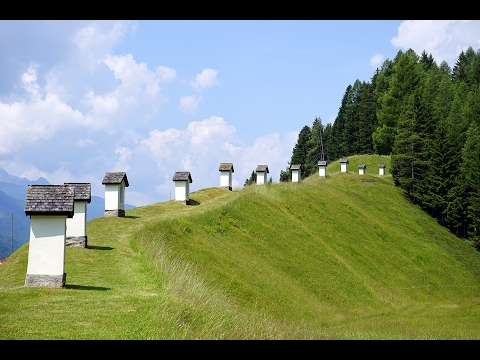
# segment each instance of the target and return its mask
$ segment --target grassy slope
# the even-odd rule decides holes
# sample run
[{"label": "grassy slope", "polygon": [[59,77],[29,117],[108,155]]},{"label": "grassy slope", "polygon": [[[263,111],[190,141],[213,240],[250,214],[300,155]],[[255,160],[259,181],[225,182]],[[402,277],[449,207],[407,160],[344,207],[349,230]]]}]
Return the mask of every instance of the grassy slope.
[{"label": "grassy slope", "polygon": [[[339,173],[339,163],[329,164],[325,180],[314,175],[300,183],[284,183],[249,187],[231,192],[220,188],[205,189],[189,194],[193,205],[187,206],[171,201],[128,210],[125,218],[98,218],[87,223],[88,249],[67,248],[66,272],[68,285],[63,289],[33,289],[24,287],[28,250],[28,243],[16,251],[0,268],[0,328],[0,338],[5,339],[266,339],[480,339],[480,254],[465,242],[454,237],[419,209],[409,204],[393,184],[391,176],[378,176],[378,162],[390,165],[389,158],[372,155],[349,157],[349,173]],[[367,163],[366,175],[358,175],[358,163]],[[376,183],[363,183],[361,177],[376,178]]]}]

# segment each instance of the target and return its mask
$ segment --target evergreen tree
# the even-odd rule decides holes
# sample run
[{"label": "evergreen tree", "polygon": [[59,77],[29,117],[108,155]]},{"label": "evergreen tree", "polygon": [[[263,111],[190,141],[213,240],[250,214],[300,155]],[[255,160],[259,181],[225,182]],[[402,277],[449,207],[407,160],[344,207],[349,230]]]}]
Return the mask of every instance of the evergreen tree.
[{"label": "evergreen tree", "polygon": [[359,105],[362,101],[361,94],[365,83],[357,79],[354,83],[349,92],[348,95],[345,112],[345,123],[344,138],[346,151],[345,156],[360,154],[360,130],[362,127],[362,121],[359,116]]},{"label": "evergreen tree", "polygon": [[476,244],[476,246],[480,246],[480,166],[480,128],[476,122],[472,122],[466,133],[466,140],[465,145],[462,151],[462,159],[461,172],[465,195],[465,211],[466,229],[468,238]]},{"label": "evergreen tree", "polygon": [[394,69],[394,73],[391,78],[389,89],[381,98],[381,107],[377,114],[378,122],[379,125],[373,135],[373,141],[376,152],[381,155],[388,155],[391,153],[396,133],[396,129],[399,117],[402,112],[402,108],[408,97],[418,84],[419,78],[419,68],[417,67],[418,57],[413,50],[410,49],[404,53],[399,52],[395,60]]},{"label": "evergreen tree", "polygon": [[419,190],[423,192],[425,203],[423,208],[429,211],[432,216],[438,219],[441,224],[444,225],[444,221],[443,217],[447,202],[447,191],[451,185],[448,180],[451,176],[450,167],[451,147],[447,140],[447,119],[453,99],[453,86],[450,79],[450,75],[440,70],[439,79],[431,113],[432,121],[435,125],[431,130],[434,134],[430,136],[431,140],[428,147],[429,167],[426,175],[425,182]]},{"label": "evergreen tree", "polygon": [[436,64],[431,54],[427,54],[427,53],[424,49],[420,57],[419,62],[423,67],[425,71],[431,70],[429,69]]},{"label": "evergreen tree", "polygon": [[418,175],[423,172],[424,165],[419,156],[423,143],[422,135],[418,130],[418,100],[416,94],[410,94],[406,110],[401,113],[398,126],[398,131],[395,140],[391,158],[391,171],[395,184],[404,189],[412,200],[415,200],[416,194],[416,184]]},{"label": "evergreen tree", "polygon": [[323,127],[321,119],[318,117],[316,117],[313,122],[311,130],[311,136],[309,140],[307,145],[308,151],[305,165],[301,175],[302,179],[307,177],[317,172],[318,166],[318,160],[325,160],[325,154],[323,140]]},{"label": "evergreen tree", "polygon": [[[309,151],[309,145],[310,147],[309,141],[311,137],[311,130],[309,126],[305,125],[301,130],[298,136],[297,142],[293,150],[293,153],[291,159],[290,164],[301,164],[301,173],[303,173],[305,165],[307,161],[307,155]],[[290,177],[291,179],[291,174]]]},{"label": "evergreen tree", "polygon": [[452,80],[455,82],[461,81],[465,81],[466,77],[466,67],[467,59],[465,55],[464,51],[462,51],[459,56],[452,70]]},{"label": "evergreen tree", "polygon": [[448,188],[447,197],[447,207],[445,211],[444,217],[446,225],[458,236],[465,236],[465,220],[463,183],[460,176],[460,166],[462,162],[462,150],[465,144],[465,140],[466,130],[469,125],[465,119],[463,107],[467,100],[468,92],[468,87],[465,82],[460,82],[454,83],[454,96],[447,121],[447,128],[445,140],[448,144],[448,153],[447,162],[448,173],[445,180]]},{"label": "evergreen tree", "polygon": [[290,163],[286,168],[285,170],[281,170],[280,172],[280,176],[279,181],[282,182],[287,182],[291,181],[291,178]]},{"label": "evergreen tree", "polygon": [[376,113],[377,111],[377,104],[375,93],[377,73],[372,78],[371,83],[365,83],[361,91],[360,98],[361,100],[358,105],[358,143],[356,153],[361,154],[369,154],[374,152],[372,136],[373,133],[378,124]]},{"label": "evergreen tree", "polygon": [[451,79],[452,74],[452,70],[451,68],[446,61],[442,61],[440,65],[440,68],[443,73],[448,75]]},{"label": "evergreen tree", "polygon": [[246,186],[256,184],[257,176],[257,175],[254,169],[251,174],[250,178],[246,179],[244,186]]},{"label": "evergreen tree", "polygon": [[323,134],[323,139],[324,147],[325,159],[323,160],[330,161],[330,159],[334,160],[336,159],[332,157],[330,150],[333,146],[332,144],[333,140],[332,131],[332,124],[328,122],[324,129]]},{"label": "evergreen tree", "polygon": [[332,127],[332,135],[333,139],[332,144],[332,149],[330,149],[333,158],[337,159],[348,155],[349,151],[349,147],[347,141],[346,134],[347,130],[347,107],[350,101],[350,97],[352,86],[348,85],[344,94],[339,111]]}]

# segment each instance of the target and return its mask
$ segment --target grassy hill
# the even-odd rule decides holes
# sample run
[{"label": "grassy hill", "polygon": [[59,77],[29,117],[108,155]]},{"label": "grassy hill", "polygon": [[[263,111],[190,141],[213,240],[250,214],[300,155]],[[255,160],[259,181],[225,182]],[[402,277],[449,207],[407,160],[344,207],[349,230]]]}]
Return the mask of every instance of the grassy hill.
[{"label": "grassy hill", "polygon": [[[403,197],[401,190],[395,187],[389,174],[390,158],[371,155],[349,157],[349,173],[341,173],[339,162],[328,164],[326,179],[313,175],[300,183],[274,183],[231,191],[219,188],[203,189],[190,194],[191,205],[169,201],[127,210],[125,218],[97,218],[87,223],[88,249],[67,247],[65,289],[24,288],[28,253],[28,242],[16,251],[0,268],[0,339],[480,339],[480,254],[468,243],[455,237]],[[387,176],[378,176],[379,162],[387,163]],[[357,165],[367,163],[366,175],[359,175]],[[362,182],[361,178],[372,178],[377,182]]]}]

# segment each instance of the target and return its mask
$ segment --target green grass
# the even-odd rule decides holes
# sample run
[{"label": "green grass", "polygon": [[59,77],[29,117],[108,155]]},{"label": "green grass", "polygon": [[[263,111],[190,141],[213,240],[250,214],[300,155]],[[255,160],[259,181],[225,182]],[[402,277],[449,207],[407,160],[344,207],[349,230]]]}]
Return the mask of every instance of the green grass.
[{"label": "green grass", "polygon": [[[349,173],[341,173],[338,161],[327,166],[327,178],[322,179],[316,174],[299,183],[279,183],[250,186],[233,191],[217,188],[203,189],[190,194],[191,206],[170,201],[127,210],[125,218],[97,218],[87,223],[88,249],[67,247],[65,271],[67,275],[65,289],[24,288],[28,253],[28,243],[16,251],[0,268],[0,339],[480,339],[480,254],[468,243],[455,237],[418,208],[410,204],[395,186],[389,173],[390,158],[372,155],[349,156]],[[387,163],[386,176],[378,176],[379,162]],[[358,175],[359,163],[367,163],[366,175]],[[376,179],[375,183],[361,182],[362,176]]]}]

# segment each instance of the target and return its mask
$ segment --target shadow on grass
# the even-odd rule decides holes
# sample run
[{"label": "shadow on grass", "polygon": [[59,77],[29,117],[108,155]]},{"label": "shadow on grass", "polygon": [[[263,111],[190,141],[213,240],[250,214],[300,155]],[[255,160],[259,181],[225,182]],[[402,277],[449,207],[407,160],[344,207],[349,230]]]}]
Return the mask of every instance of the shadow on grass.
[{"label": "shadow on grass", "polygon": [[128,218],[133,219],[140,218],[140,216],[133,216],[127,215],[129,216],[125,215],[124,218]]},{"label": "shadow on grass", "polygon": [[87,245],[86,249],[99,250],[113,250],[114,248],[106,246],[95,246]]},{"label": "shadow on grass", "polygon": [[64,288],[68,289],[79,290],[90,290],[101,291],[105,291],[112,290],[109,288],[92,286],[87,286],[70,284],[66,284],[65,283]]},{"label": "shadow on grass", "polygon": [[200,202],[196,201],[197,200],[190,199],[188,205],[191,206],[195,206],[200,205]]}]

